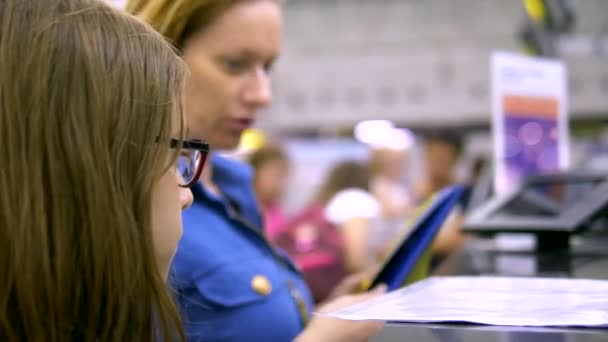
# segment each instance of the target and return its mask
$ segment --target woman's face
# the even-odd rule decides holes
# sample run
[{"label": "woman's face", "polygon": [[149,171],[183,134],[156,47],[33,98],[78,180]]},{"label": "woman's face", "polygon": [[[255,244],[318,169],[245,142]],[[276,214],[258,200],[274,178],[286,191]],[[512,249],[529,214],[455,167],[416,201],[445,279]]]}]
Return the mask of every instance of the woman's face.
[{"label": "woman's face", "polygon": [[206,139],[215,149],[233,149],[238,145],[242,132],[253,124],[260,109],[268,105],[271,100],[271,91],[269,71],[279,53],[281,40],[282,21],[279,3],[270,0],[247,1],[236,5],[214,21],[209,27],[187,39],[184,45],[184,59],[191,72],[187,85],[185,104],[191,138]]},{"label": "woman's face", "polygon": [[156,251],[157,261],[163,275],[166,279],[172,259],[173,259],[177,246],[182,234],[182,218],[181,211],[192,205],[193,197],[189,188],[183,188],[178,185],[181,181],[181,177],[176,168],[171,167],[162,175],[153,190],[152,197],[152,230],[154,245]]}]

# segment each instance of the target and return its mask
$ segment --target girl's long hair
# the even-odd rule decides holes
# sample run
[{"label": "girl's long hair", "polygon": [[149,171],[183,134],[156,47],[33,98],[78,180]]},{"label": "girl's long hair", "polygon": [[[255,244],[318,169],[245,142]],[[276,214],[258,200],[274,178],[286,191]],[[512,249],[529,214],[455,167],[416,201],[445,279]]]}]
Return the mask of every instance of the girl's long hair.
[{"label": "girl's long hair", "polygon": [[0,0],[0,341],[172,341],[184,339],[179,316],[156,261],[151,228],[151,193],[157,181],[177,156],[163,143],[171,137],[182,137],[184,124],[180,101],[186,70],[172,49],[160,35],[138,20],[95,0]]}]

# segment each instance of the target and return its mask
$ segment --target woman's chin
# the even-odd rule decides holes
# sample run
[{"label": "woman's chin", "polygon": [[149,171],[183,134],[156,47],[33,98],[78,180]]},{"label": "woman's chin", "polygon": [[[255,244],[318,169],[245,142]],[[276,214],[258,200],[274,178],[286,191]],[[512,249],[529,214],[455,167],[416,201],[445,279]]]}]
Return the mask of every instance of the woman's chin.
[{"label": "woman's chin", "polygon": [[239,134],[240,135],[229,136],[227,135],[223,137],[223,139],[216,144],[212,144],[211,142],[211,147],[216,150],[231,151],[237,149],[240,143],[240,139],[241,135]]}]

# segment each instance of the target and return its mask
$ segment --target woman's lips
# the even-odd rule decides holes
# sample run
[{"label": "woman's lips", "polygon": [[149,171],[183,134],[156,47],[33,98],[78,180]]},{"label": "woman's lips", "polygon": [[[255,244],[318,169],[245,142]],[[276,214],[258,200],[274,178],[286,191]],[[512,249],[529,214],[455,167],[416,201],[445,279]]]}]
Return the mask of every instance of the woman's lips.
[{"label": "woman's lips", "polygon": [[229,122],[229,126],[232,130],[241,132],[250,127],[253,123],[253,119],[243,118],[239,119],[231,119]]}]

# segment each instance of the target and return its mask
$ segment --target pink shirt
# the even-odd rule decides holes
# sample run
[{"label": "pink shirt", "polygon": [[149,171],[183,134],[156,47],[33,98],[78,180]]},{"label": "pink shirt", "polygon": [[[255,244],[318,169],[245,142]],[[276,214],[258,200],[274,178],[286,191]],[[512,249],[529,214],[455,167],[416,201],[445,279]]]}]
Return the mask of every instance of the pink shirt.
[{"label": "pink shirt", "polygon": [[273,241],[279,233],[283,230],[286,223],[287,219],[281,208],[277,205],[271,205],[266,207],[264,212],[265,228],[266,235],[269,240]]}]

